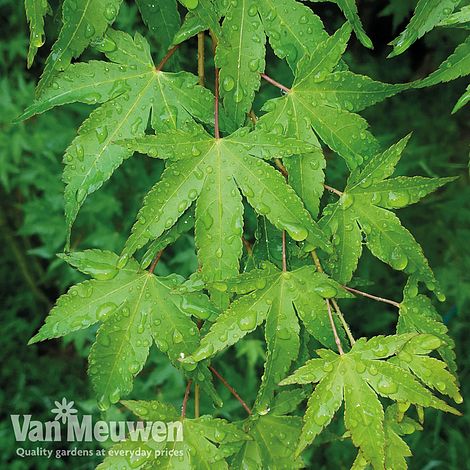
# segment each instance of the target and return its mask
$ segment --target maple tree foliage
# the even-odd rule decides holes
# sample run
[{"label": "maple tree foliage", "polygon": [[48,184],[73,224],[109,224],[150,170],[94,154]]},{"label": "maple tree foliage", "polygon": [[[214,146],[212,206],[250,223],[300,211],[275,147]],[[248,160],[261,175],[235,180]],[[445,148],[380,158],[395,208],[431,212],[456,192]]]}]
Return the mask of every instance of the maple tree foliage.
[{"label": "maple tree foliage", "polygon": [[[141,420],[182,420],[185,439],[172,448],[181,450],[181,459],[149,457],[134,461],[116,455],[107,457],[98,468],[303,468],[302,454],[338,414],[344,419],[345,434],[359,450],[351,468],[406,468],[411,451],[403,437],[421,429],[422,423],[412,418],[414,404],[421,422],[423,407],[460,414],[447,400],[461,403],[453,343],[427,291],[442,301],[445,297],[425,255],[412,233],[402,225],[394,211],[415,203],[454,180],[451,174],[436,178],[392,176],[399,159],[405,157],[410,135],[385,149],[359,112],[398,93],[456,79],[470,73],[470,43],[468,38],[428,77],[411,83],[387,84],[351,71],[345,55],[352,32],[366,48],[373,48],[354,0],[335,0],[347,21],[330,36],[312,6],[295,0],[195,0],[135,1],[152,42],[137,32],[133,36],[112,27],[122,2],[118,0],[63,0],[62,27],[45,64],[35,98],[18,121],[73,102],[95,105],[64,154],[65,210],[68,239],[62,259],[92,278],[74,286],[60,297],[31,343],[59,337],[99,323],[87,370],[102,411],[131,394],[134,379],[145,366],[150,348],[155,345],[188,381],[181,413],[162,401],[120,401]],[[165,171],[148,192],[121,254],[99,249],[70,252],[72,227],[86,198],[99,189],[126,159],[137,153],[164,160]],[[251,409],[210,363],[214,357],[258,329],[264,329],[266,359],[256,401]],[[468,25],[469,7],[452,0],[443,2],[419,0],[409,23],[392,44],[391,57],[405,52],[415,41],[434,28]],[[395,335],[355,339],[338,301],[357,294],[396,306],[397,322]],[[364,247],[391,269],[403,272],[408,277],[401,302],[380,298],[351,287]],[[191,386],[221,406],[214,380],[221,380],[249,413],[247,420],[230,422],[211,415],[187,417],[186,406]],[[163,250],[186,232],[193,234],[200,269],[187,279],[175,274],[160,276],[153,274]],[[46,0],[24,0],[31,38],[27,61],[28,68],[45,40],[44,15],[52,12]],[[198,76],[180,69],[180,45],[198,34],[199,41]],[[349,173],[342,190],[331,187],[326,180],[326,152],[344,161]],[[282,84],[265,74],[268,49],[292,71],[292,85]],[[279,88],[283,95],[264,102],[258,117],[252,109],[262,81]],[[203,47],[210,37],[214,48],[215,83],[206,83]],[[125,441],[116,445],[117,450],[147,449],[162,451],[170,442]],[[249,210],[256,212],[257,225],[253,247],[245,241],[244,214]],[[87,47],[103,57],[99,60],[77,61]],[[325,189],[338,198],[334,203],[320,203]],[[468,102],[468,88],[453,110],[459,111]]]}]

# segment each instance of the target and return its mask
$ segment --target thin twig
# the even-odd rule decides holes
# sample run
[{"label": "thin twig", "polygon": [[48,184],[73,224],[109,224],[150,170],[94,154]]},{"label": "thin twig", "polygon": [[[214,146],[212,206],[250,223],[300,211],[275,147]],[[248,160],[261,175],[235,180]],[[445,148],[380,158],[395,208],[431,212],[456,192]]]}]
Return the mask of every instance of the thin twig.
[{"label": "thin twig", "polygon": [[250,416],[252,414],[251,410],[238,394],[234,388],[227,382],[225,378],[224,378],[216,371],[214,367],[210,366],[209,367],[209,368],[212,372],[223,384],[240,403]]},{"label": "thin twig", "polygon": [[322,273],[324,272],[317,254],[315,250],[312,250],[310,253],[316,267],[317,271],[321,272]]},{"label": "thin twig", "polygon": [[323,184],[324,188],[333,193],[339,196],[342,196],[343,194],[344,193],[326,184]]},{"label": "thin twig", "polygon": [[249,241],[247,240],[242,236],[242,241],[249,256],[252,256],[253,252],[252,247]]},{"label": "thin twig", "polygon": [[345,289],[353,293],[361,295],[365,297],[370,298],[377,301],[387,303],[396,307],[396,308],[400,308],[400,303],[396,302],[392,300],[377,296],[346,286],[341,286]]},{"label": "thin twig", "polygon": [[164,250],[163,249],[159,251],[152,262],[151,266],[149,268],[149,272],[152,273],[153,273],[162,255]]},{"label": "thin twig", "polygon": [[355,340],[352,334],[348,324],[347,324],[338,304],[334,298],[332,298],[331,301],[338,316],[347,335],[351,345],[352,347],[355,343]]},{"label": "thin twig", "polygon": [[288,173],[286,167],[284,166],[282,162],[279,158],[275,158],[274,161],[276,166],[280,171],[285,178],[287,179],[288,177]]},{"label": "thin twig", "polygon": [[268,82],[273,85],[287,93],[289,93],[291,90],[287,87],[278,82],[267,75],[263,73],[261,73],[261,77]]},{"label": "thin twig", "polygon": [[188,402],[190,390],[192,382],[192,380],[190,379],[187,384],[183,400],[181,411],[181,419],[184,419],[186,415],[187,402]]},{"label": "thin twig", "polygon": [[329,318],[333,333],[335,341],[336,344],[340,355],[343,355],[344,353],[338,333],[334,321],[329,300],[330,299],[325,299],[326,305],[327,305],[328,313]]},{"label": "thin twig", "polygon": [[205,69],[204,65],[205,59],[205,33],[201,31],[198,35],[198,71],[199,85],[204,86],[205,80]]},{"label": "thin twig", "polygon": [[286,233],[284,229],[282,232],[282,268],[283,272],[286,272],[287,270],[287,265],[286,246]]},{"label": "thin twig", "polygon": [[257,117],[252,108],[248,114],[249,117],[253,124],[256,125],[257,121]]},{"label": "thin twig", "polygon": [[156,71],[161,71],[164,66],[171,57],[174,54],[178,47],[178,45],[176,45],[171,48],[163,58],[156,68]]},{"label": "thin twig", "polygon": [[200,414],[200,387],[198,383],[196,383],[195,386],[195,401],[194,408],[195,418],[199,418]]}]

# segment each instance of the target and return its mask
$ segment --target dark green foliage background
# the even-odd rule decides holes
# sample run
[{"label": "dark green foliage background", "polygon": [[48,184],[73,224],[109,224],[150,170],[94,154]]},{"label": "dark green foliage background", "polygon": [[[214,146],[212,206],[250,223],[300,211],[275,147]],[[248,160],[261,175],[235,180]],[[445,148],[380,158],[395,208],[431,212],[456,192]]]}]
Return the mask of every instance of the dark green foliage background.
[{"label": "dark green foliage background", "polygon": [[[65,240],[65,225],[63,211],[62,154],[89,108],[83,105],[70,105],[14,126],[10,123],[30,102],[51,41],[60,23],[60,14],[46,19],[47,44],[42,48],[32,69],[25,70],[28,34],[22,1],[0,0],[1,23],[0,67],[0,235],[2,251],[0,268],[1,306],[0,467],[13,469],[48,468],[93,468],[100,459],[95,457],[70,459],[20,458],[15,455],[17,444],[14,440],[9,414],[32,414],[35,419],[49,419],[53,402],[64,397],[75,401],[80,413],[91,413],[100,416],[90,390],[86,374],[86,358],[94,330],[86,330],[57,340],[29,347],[25,344],[41,324],[54,300],[81,277],[54,255],[62,251]],[[456,341],[463,395],[469,398],[470,348],[468,344],[470,295],[470,189],[468,185],[467,157],[470,120],[466,109],[451,117],[450,112],[466,85],[462,79],[428,89],[406,92],[368,110],[365,114],[375,133],[384,145],[390,145],[413,129],[414,136],[398,169],[398,175],[461,176],[459,180],[420,203],[399,212],[403,223],[411,229],[422,246],[447,295],[447,302],[437,306]],[[386,60],[390,41],[413,2],[367,0],[359,4],[361,18],[376,47],[372,52],[365,49],[354,39],[348,49],[347,60],[353,70],[386,82],[410,81],[425,76],[435,69],[465,37],[457,30],[436,29],[398,58]],[[145,193],[159,176],[162,168],[159,161],[135,157],[126,162],[103,188],[87,200],[78,219],[72,242],[74,250],[96,247],[120,251]],[[433,411],[427,411],[425,431],[414,434],[409,442],[416,456],[409,462],[412,469],[469,469],[470,453],[467,443],[470,415],[459,418]],[[264,344],[258,332],[217,358],[217,368],[250,404],[254,399],[262,369]],[[184,392],[184,380],[154,348],[149,363],[137,379],[132,398],[143,399],[160,398],[179,406]],[[343,305],[347,318],[357,335],[392,334],[397,313],[386,305],[360,299]],[[356,453],[351,444],[339,443],[340,424],[335,421],[308,454],[313,469],[348,469]],[[358,274],[369,292],[400,300],[404,277],[366,254],[361,259]],[[157,270],[158,275],[173,272],[188,276],[197,266],[192,239],[185,236],[165,252]],[[130,2],[123,5],[117,21],[117,29],[146,32],[135,6]],[[313,8],[324,20],[329,30],[333,32],[344,21],[338,9],[331,4],[314,4]],[[344,185],[346,170],[341,160],[328,153],[328,182],[340,188]],[[224,388],[220,388],[225,405],[218,413],[230,419],[242,418],[244,412]],[[196,42],[192,39],[179,53],[182,69],[196,70]],[[266,72],[287,84],[289,73],[271,54]],[[264,84],[258,102],[275,96],[279,91]],[[115,419],[124,411],[116,408],[105,413],[102,419]],[[253,214],[245,236],[252,239],[255,222]],[[202,410],[213,411],[203,399]],[[59,11],[55,2],[51,2],[54,12]],[[57,443],[59,449],[67,444]]]}]

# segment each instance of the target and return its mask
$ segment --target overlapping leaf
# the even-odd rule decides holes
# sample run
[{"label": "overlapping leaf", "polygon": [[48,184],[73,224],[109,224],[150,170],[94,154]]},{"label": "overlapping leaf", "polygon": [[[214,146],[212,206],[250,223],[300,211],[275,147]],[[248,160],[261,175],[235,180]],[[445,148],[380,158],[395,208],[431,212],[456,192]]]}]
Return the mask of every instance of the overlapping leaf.
[{"label": "overlapping leaf", "polygon": [[[377,82],[367,77],[358,75],[348,71],[334,71],[345,49],[352,29],[346,24],[331,37],[318,45],[311,56],[305,56],[298,64],[294,83],[290,91],[283,97],[268,101],[263,108],[268,113],[259,120],[259,125],[271,128],[275,126],[282,133],[289,135],[297,126],[300,130],[294,131],[309,135],[310,127],[326,145],[343,157],[350,168],[354,168],[379,151],[378,142],[368,130],[367,122],[355,112],[362,110],[404,89],[406,85],[393,85]],[[312,158],[317,166],[323,166],[319,155]],[[282,120],[291,120],[287,127]]]},{"label": "overlapping leaf", "polygon": [[44,30],[44,17],[46,13],[50,13],[50,9],[47,0],[25,0],[25,6],[26,16],[29,24],[30,32],[30,41],[27,59],[27,64],[28,68],[31,67],[38,49],[40,47],[44,44],[45,39]]},{"label": "overlapping leaf", "polygon": [[350,295],[336,283],[309,265],[291,272],[283,272],[268,263],[263,269],[255,269],[226,283],[217,283],[216,287],[223,291],[228,289],[239,294],[246,294],[231,304],[228,310],[221,314],[201,341],[200,347],[189,357],[183,361],[191,363],[205,359],[233,344],[265,322],[265,334],[268,352],[262,382],[255,407],[262,412],[268,409],[278,382],[283,378],[298,355],[300,342],[299,335],[299,318],[305,326],[308,332],[324,345],[334,347],[334,342],[325,299],[332,297],[346,297]]},{"label": "overlapping leaf", "polygon": [[406,50],[418,39],[431,30],[443,20],[451,14],[459,2],[459,0],[419,0],[416,6],[413,16],[403,32],[395,39],[391,43],[394,49],[388,57],[393,57],[402,53]]},{"label": "overlapping leaf", "polygon": [[[156,37],[159,48],[159,61],[163,56],[173,42],[174,37],[180,28],[181,21],[177,6],[177,0],[161,0],[157,2],[153,0],[136,0],[136,2],[144,22],[147,26],[152,34]],[[173,61],[175,56],[172,57]]]},{"label": "overlapping leaf", "polygon": [[372,49],[373,45],[371,39],[369,38],[364,30],[362,23],[359,17],[357,6],[355,0],[309,0],[315,2],[331,1],[337,4],[342,11],[354,30],[355,33],[360,42],[366,47]]},{"label": "overlapping leaf", "polygon": [[58,37],[46,62],[44,70],[36,90],[37,96],[40,97],[53,83],[54,78],[58,72],[63,71],[69,66],[73,58],[77,58],[90,44],[103,36],[107,28],[114,20],[118,12],[122,0],[86,0],[82,1],[72,0],[64,0],[62,8],[62,20],[63,24]]},{"label": "overlapping leaf", "polygon": [[450,81],[470,74],[470,35],[462,44],[458,45],[454,52],[441,64],[437,70],[422,80],[415,82],[414,85],[417,88],[421,88],[434,85],[440,83]]},{"label": "overlapping leaf", "polygon": [[[147,468],[158,469],[191,469],[198,470],[203,468],[220,469],[229,469],[225,459],[236,451],[237,445],[241,446],[249,437],[235,425],[221,419],[204,416],[194,419],[185,418],[179,424],[180,416],[176,409],[170,405],[155,401],[123,401],[123,404],[141,419],[145,421],[144,426],[146,430],[155,422],[178,423],[181,427],[179,437],[176,431],[168,436],[175,440],[158,442],[148,433],[148,439],[137,439],[132,435],[125,441],[114,446],[112,455],[106,458],[103,463],[98,466],[98,470]],[[135,452],[121,453],[121,450],[131,449]]]},{"label": "overlapping leaf", "polygon": [[344,400],[345,405],[344,420],[353,442],[359,448],[364,459],[377,469],[384,469],[386,442],[385,437],[383,408],[378,396],[386,397],[398,402],[407,402],[425,407],[431,407],[458,414],[456,410],[435,396],[406,370],[382,359],[396,355],[408,344],[407,351],[418,354],[423,350],[432,350],[440,345],[440,341],[431,335],[403,335],[383,337],[375,337],[367,341],[362,339],[356,342],[348,354],[339,355],[327,350],[318,350],[319,358],[310,360],[293,374],[281,382],[282,385],[297,383],[318,383],[309,400],[297,453],[301,452],[331,421]]},{"label": "overlapping leaf", "polygon": [[441,297],[434,275],[430,268],[421,248],[412,235],[401,224],[398,218],[389,209],[398,209],[417,202],[426,195],[454,179],[452,178],[400,177],[387,179],[393,172],[409,137],[406,137],[386,151],[373,157],[359,170],[352,172],[344,192],[337,203],[331,204],[325,208],[320,225],[331,234],[335,252],[330,260],[330,267],[333,277],[343,283],[347,283],[351,278],[355,270],[362,251],[362,233],[366,239],[366,244],[372,254],[395,269],[404,271],[410,275],[414,282],[423,281],[430,290],[436,290],[436,294]]},{"label": "overlapping leaf", "polygon": [[156,130],[175,129],[194,117],[203,122],[213,122],[212,106],[213,98],[208,90],[197,85],[197,77],[185,72],[175,73],[162,72],[155,69],[147,42],[137,33],[133,39],[125,33],[109,30],[101,47],[111,62],[92,61],[73,65],[56,77],[50,88],[24,112],[20,118],[24,119],[57,106],[77,101],[88,103],[102,103],[81,126],[76,137],[67,150],[64,160],[65,164],[64,179],[66,183],[65,196],[66,219],[69,230],[87,195],[99,189],[115,170],[132,152],[116,144],[117,140],[135,137],[144,134],[151,113],[151,125]]},{"label": "overlapping leaf", "polygon": [[457,368],[455,360],[455,354],[453,350],[455,345],[453,340],[448,334],[448,329],[444,324],[441,317],[432,304],[431,300],[423,295],[418,295],[415,287],[407,285],[404,291],[404,300],[400,303],[399,316],[397,327],[397,333],[417,332],[422,333],[431,334],[437,337],[441,340],[441,346],[437,349],[442,358],[447,364],[449,370],[455,373]]},{"label": "overlapping leaf", "polygon": [[[31,339],[30,343],[63,336],[69,333],[101,322],[89,359],[89,373],[101,407],[105,409],[132,390],[133,379],[145,365],[152,339],[161,351],[167,354],[176,366],[180,358],[194,351],[199,341],[199,332],[191,317],[192,315],[206,319],[217,313],[202,293],[179,293],[176,289],[183,281],[178,276],[158,277],[140,269],[138,264],[132,259],[124,269],[117,269],[118,256],[112,253],[90,250],[82,253],[72,254],[66,257],[70,263],[95,278],[72,287],[67,293],[60,297],[39,332]],[[202,382],[208,375],[201,367],[192,374]]]},{"label": "overlapping leaf", "polygon": [[[390,406],[385,410],[384,419],[385,453],[385,468],[389,468],[395,470],[407,470],[406,458],[412,455],[407,443],[403,440],[401,436],[408,435],[422,429],[419,423],[408,417],[404,417],[402,420],[397,420],[398,408],[396,404]],[[360,451],[350,470],[360,470],[370,468],[368,461],[364,457]]]},{"label": "overlapping leaf", "polygon": [[194,127],[192,133],[178,131],[140,138],[129,142],[128,148],[157,157],[171,159],[161,179],[148,194],[122,255],[122,262],[151,239],[156,238],[173,225],[193,201],[197,199],[195,233],[199,259],[204,280],[211,283],[238,275],[242,246],[243,208],[240,190],[257,212],[267,217],[276,227],[287,231],[295,241],[307,240],[314,245],[328,250],[323,235],[311,218],[300,200],[278,172],[262,159],[276,155],[298,153],[303,143],[293,139],[276,136],[260,131],[249,133],[247,129],[241,129],[227,138],[215,139],[199,127]]}]

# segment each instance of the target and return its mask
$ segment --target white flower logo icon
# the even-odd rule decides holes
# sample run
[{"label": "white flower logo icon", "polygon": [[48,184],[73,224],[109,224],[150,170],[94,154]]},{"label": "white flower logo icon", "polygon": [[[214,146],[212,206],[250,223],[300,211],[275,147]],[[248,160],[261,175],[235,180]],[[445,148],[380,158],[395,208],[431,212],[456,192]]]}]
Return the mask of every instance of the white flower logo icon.
[{"label": "white flower logo icon", "polygon": [[77,409],[73,408],[74,401],[68,402],[66,398],[62,398],[62,402],[56,401],[54,403],[56,408],[51,409],[51,412],[55,414],[55,420],[61,420],[64,425],[67,420],[77,413]]}]

